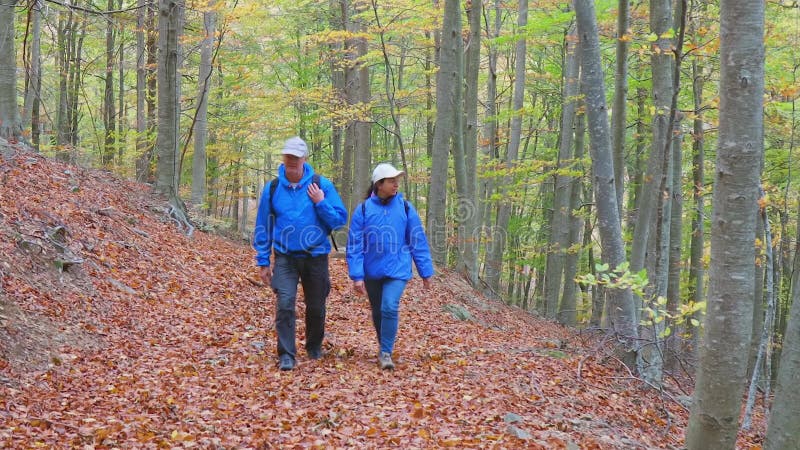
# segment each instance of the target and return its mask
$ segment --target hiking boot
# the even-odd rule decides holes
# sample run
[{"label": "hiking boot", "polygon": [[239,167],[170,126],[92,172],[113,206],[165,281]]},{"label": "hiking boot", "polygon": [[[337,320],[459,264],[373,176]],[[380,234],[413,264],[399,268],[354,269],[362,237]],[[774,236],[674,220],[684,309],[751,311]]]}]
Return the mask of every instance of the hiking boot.
[{"label": "hiking boot", "polygon": [[380,352],[378,359],[379,367],[384,370],[391,369],[395,368],[394,362],[392,361],[391,354],[386,352]]},{"label": "hiking boot", "polygon": [[307,353],[310,359],[314,360],[318,360],[322,358],[324,355],[323,351],[320,349],[309,349],[308,348]]},{"label": "hiking boot", "polygon": [[284,354],[280,356],[279,363],[279,369],[283,371],[287,371],[292,370],[295,366],[295,361],[293,357],[288,354]]}]

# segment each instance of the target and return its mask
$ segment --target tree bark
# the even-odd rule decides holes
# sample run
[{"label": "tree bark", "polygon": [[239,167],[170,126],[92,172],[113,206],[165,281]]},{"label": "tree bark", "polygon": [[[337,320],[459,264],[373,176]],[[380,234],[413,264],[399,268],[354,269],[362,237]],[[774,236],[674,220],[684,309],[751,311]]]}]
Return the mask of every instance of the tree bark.
[{"label": "tree bark", "polygon": [[751,330],[753,291],[753,272],[755,225],[763,148],[764,42],[764,3],[745,0],[729,0],[721,2],[720,43],[720,84],[719,131],[713,201],[709,295],[704,337],[700,349],[694,399],[686,434],[686,445],[689,450],[714,449],[731,449],[735,448]]},{"label": "tree bark", "polygon": [[25,92],[22,119],[22,125],[23,129],[30,126],[32,146],[38,151],[40,142],[40,115],[41,93],[41,67],[42,63],[41,54],[41,28],[42,2],[38,0],[31,0],[28,5],[29,11],[29,20],[31,29],[30,40],[30,51],[26,59],[26,88]]},{"label": "tree bark", "polygon": [[612,126],[612,144],[614,163],[615,185],[620,219],[623,213],[624,181],[625,165],[624,158],[626,129],[628,82],[628,49],[631,38],[628,34],[630,17],[629,8],[629,0],[618,0],[616,52],[615,79],[615,86],[613,103]]},{"label": "tree bark", "polygon": [[[564,48],[565,72],[563,84],[561,125],[559,149],[556,173],[554,179],[553,213],[551,219],[549,248],[546,256],[544,296],[545,302],[545,317],[555,320],[559,312],[559,301],[561,292],[566,252],[568,247],[570,229],[569,224],[572,177],[565,172],[573,169],[574,162],[572,158],[574,125],[577,96],[579,89],[579,62],[577,56],[577,33],[574,23],[565,35]],[[568,322],[570,314],[568,310],[564,310]],[[574,312],[574,306],[570,309]],[[559,317],[559,322],[563,323]]]},{"label": "tree bark", "polygon": [[[800,421],[797,420],[800,415],[800,390],[796,388],[800,383],[800,270],[800,242],[795,246],[794,269],[791,284],[792,298],[792,304],[787,325],[784,336],[774,398],[769,416],[764,449],[769,450],[780,450],[794,448],[800,448]],[[800,220],[797,227],[800,231]]]},{"label": "tree bark", "polygon": [[17,102],[16,74],[15,37],[15,0],[0,0],[0,138],[15,141],[22,135],[22,125]]},{"label": "tree bark", "polygon": [[205,205],[207,194],[206,172],[207,164],[207,156],[206,149],[208,137],[208,104],[210,97],[210,90],[213,62],[213,51],[216,33],[216,23],[215,0],[210,0],[208,6],[209,10],[203,12],[204,28],[204,37],[200,45],[201,49],[198,77],[198,94],[196,99],[197,105],[194,136],[194,148],[192,164],[192,180],[191,201],[196,206]]},{"label": "tree bark", "polygon": [[464,147],[466,176],[465,177],[464,201],[458,209],[460,218],[462,223],[460,233],[463,238],[460,265],[463,269],[465,275],[473,287],[478,286],[478,245],[480,236],[479,229],[480,219],[477,192],[478,132],[478,88],[480,70],[481,24],[482,1],[472,1],[469,5],[467,13],[469,26],[469,38],[465,56],[464,108],[465,112]]},{"label": "tree bark", "polygon": [[460,110],[460,105],[455,104],[456,83],[461,83],[459,76],[459,50],[461,46],[461,15],[460,2],[456,0],[445,0],[442,35],[436,91],[436,124],[434,132],[432,163],[430,182],[429,204],[427,229],[433,261],[438,265],[446,266],[447,258],[446,196],[447,192],[448,157],[456,122],[456,112]]},{"label": "tree bark", "polygon": [[[512,106],[513,113],[511,123],[509,141],[505,162],[505,169],[510,172],[516,162],[521,140],[522,111],[524,104],[527,48],[524,30],[527,26],[528,6],[528,0],[520,0],[517,24],[517,30],[524,35],[517,40],[515,48],[515,61]],[[486,281],[490,288],[496,292],[499,290],[502,271],[503,258],[510,219],[512,206],[508,200],[508,188],[513,182],[512,174],[506,174],[500,190],[500,202],[495,225],[493,231],[493,237],[490,243],[486,258]]]},{"label": "tree bark", "polygon": [[[109,19],[106,24],[105,40],[106,46],[105,61],[104,94],[103,105],[104,145],[101,152],[101,162],[104,167],[110,167],[116,153],[115,149],[116,145],[116,116],[114,88],[115,49],[116,51],[115,39],[116,35],[115,28],[115,22]],[[108,0],[107,7],[108,12],[115,9],[115,0]]]},{"label": "tree bark", "polygon": [[178,107],[179,102],[177,97],[179,16],[181,7],[178,0],[159,0],[158,43],[158,130],[156,145],[158,158],[155,191],[170,197],[177,196],[178,190],[179,173],[177,153],[179,148],[177,131]]},{"label": "tree bark", "polygon": [[[616,198],[611,144],[600,51],[599,37],[595,12],[594,2],[590,0],[574,0],[581,46],[581,90],[584,94],[591,147],[594,185],[598,224],[601,240],[602,255],[604,262],[614,269],[622,267],[626,261],[626,257]],[[623,360],[628,367],[634,368],[637,350],[637,324],[632,294],[629,288],[615,288],[607,290],[611,325],[620,342]]]}]

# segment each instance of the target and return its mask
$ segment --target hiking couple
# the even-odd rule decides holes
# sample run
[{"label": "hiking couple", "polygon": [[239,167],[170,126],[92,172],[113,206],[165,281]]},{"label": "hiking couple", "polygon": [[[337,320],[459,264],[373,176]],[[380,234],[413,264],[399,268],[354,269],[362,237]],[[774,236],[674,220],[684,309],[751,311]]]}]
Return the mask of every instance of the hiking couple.
[{"label": "hiking couple", "polygon": [[[282,163],[278,169],[278,177],[266,185],[262,191],[256,219],[253,244],[262,282],[271,287],[277,298],[275,322],[277,338],[278,367],[282,370],[292,370],[296,365],[297,355],[295,337],[297,284],[302,283],[305,300],[306,352],[310,359],[322,359],[325,328],[326,302],[330,289],[328,258],[331,248],[327,235],[346,224],[347,212],[333,182],[318,175],[307,161],[308,146],[300,137],[293,137],[286,141],[282,150]],[[406,284],[412,277],[411,261],[412,257],[423,280],[424,289],[429,289],[434,270],[426,237],[417,211],[398,192],[398,178],[405,174],[389,164],[378,164],[373,172],[370,189],[364,202],[353,213],[346,252],[350,278],[357,293],[368,295],[379,343],[378,364],[383,369],[394,369],[394,363],[391,356],[398,329],[399,301]]]}]

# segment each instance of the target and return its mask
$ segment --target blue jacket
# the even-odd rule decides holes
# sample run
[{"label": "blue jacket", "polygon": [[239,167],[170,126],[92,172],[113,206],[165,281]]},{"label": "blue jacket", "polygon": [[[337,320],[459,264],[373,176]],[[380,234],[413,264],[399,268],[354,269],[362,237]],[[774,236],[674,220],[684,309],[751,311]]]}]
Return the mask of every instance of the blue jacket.
[{"label": "blue jacket", "polygon": [[274,193],[274,198],[270,200],[269,183],[264,186],[260,199],[255,225],[253,246],[257,253],[256,258],[258,266],[269,266],[272,248],[279,253],[302,257],[309,256],[317,256],[330,253],[331,247],[328,237],[329,232],[344,226],[347,220],[347,211],[333,183],[324,177],[320,177],[320,186],[324,193],[324,199],[315,205],[307,194],[307,190],[315,172],[310,164],[305,163],[303,176],[297,187],[292,187],[285,175],[285,168],[282,164],[278,170],[278,184]]},{"label": "blue jacket", "polygon": [[434,268],[427,239],[418,213],[409,202],[406,211],[406,202],[400,192],[385,203],[374,194],[363,203],[364,207],[360,205],[355,208],[352,216],[346,254],[350,278],[355,281],[388,278],[407,280],[412,279],[412,257],[421,278],[428,278],[434,275]]}]

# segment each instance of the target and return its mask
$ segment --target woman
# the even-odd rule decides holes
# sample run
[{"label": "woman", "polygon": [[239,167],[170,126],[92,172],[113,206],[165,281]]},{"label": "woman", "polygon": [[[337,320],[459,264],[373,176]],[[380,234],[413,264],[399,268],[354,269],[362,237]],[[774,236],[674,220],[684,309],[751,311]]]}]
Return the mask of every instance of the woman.
[{"label": "woman", "polygon": [[430,278],[435,274],[427,240],[419,215],[413,207],[398,191],[398,178],[405,173],[386,163],[381,163],[373,170],[372,183],[365,199],[355,210],[352,217],[347,248],[347,262],[354,289],[361,294],[367,294],[371,306],[373,322],[380,346],[378,362],[381,369],[393,369],[392,353],[398,330],[400,298],[408,281],[413,277],[411,263],[413,259],[426,291],[430,288]]}]

